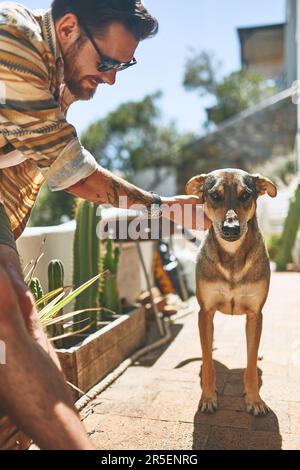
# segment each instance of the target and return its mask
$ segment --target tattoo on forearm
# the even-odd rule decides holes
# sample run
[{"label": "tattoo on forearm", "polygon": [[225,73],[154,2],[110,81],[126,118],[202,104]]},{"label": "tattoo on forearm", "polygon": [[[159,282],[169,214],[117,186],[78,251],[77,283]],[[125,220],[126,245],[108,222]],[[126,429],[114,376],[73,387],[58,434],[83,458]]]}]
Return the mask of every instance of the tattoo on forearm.
[{"label": "tattoo on forearm", "polygon": [[106,202],[112,205],[117,206],[119,205],[119,198],[122,193],[126,195],[129,199],[131,201],[136,204],[140,204],[149,207],[152,201],[149,201],[149,197],[141,190],[137,188],[133,185],[125,181],[119,181],[113,178],[110,182],[111,186],[111,190],[106,192]]},{"label": "tattoo on forearm", "polygon": [[149,208],[152,203],[151,199],[149,202],[149,197],[138,189],[131,185],[127,187],[126,186],[122,189],[125,191],[126,196],[133,200],[134,200],[135,204],[140,204],[145,206]]},{"label": "tattoo on forearm", "polygon": [[[77,193],[80,197],[87,198],[98,204],[103,204],[108,203],[115,207],[119,207],[120,201],[120,196],[127,196],[129,204],[128,207],[134,204],[139,204],[149,208],[152,203],[152,198],[149,198],[149,194],[145,191],[122,179],[115,176],[103,169],[101,171],[102,188],[97,185],[97,187],[93,182],[92,186],[86,185],[85,184],[89,179],[89,177],[81,179],[77,187]],[[91,196],[91,191],[95,192],[92,198]]]}]

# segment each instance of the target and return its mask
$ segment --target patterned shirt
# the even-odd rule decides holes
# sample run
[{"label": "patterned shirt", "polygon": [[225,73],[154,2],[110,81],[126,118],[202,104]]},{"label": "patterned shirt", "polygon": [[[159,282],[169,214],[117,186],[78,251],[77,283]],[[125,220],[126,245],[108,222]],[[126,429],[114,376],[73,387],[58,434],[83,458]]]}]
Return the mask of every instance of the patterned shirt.
[{"label": "patterned shirt", "polygon": [[51,11],[30,11],[23,6],[15,3],[0,3],[0,201],[4,204],[11,222],[15,240],[19,237],[26,225],[41,185],[45,180],[52,191],[63,190],[90,175],[97,169],[98,165],[93,156],[81,146],[74,127],[66,121],[66,110],[75,99],[64,83],[64,65],[60,50],[56,40],[55,29]]}]

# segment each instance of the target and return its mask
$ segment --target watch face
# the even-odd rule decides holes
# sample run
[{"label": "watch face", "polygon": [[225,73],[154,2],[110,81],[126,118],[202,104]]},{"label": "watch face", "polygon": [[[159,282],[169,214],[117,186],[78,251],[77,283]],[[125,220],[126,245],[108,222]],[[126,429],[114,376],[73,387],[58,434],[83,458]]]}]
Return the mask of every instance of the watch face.
[{"label": "watch face", "polygon": [[162,200],[161,200],[160,196],[155,193],[151,192],[151,194],[152,194],[154,198],[154,202],[153,204],[160,206],[162,204]]}]

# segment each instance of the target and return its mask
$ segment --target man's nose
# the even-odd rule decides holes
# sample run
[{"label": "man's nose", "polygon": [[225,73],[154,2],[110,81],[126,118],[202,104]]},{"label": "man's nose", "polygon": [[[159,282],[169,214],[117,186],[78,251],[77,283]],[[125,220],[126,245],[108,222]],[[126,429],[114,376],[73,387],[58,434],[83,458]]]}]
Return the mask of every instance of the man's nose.
[{"label": "man's nose", "polygon": [[113,69],[109,71],[104,73],[102,76],[102,80],[106,83],[110,85],[114,85],[115,84],[117,71]]}]

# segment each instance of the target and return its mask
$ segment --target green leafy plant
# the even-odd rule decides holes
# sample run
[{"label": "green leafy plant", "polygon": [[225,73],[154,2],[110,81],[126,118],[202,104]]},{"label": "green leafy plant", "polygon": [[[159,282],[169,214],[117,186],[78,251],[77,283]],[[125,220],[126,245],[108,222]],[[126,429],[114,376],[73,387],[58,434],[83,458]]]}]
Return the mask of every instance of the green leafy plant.
[{"label": "green leafy plant", "polygon": [[295,242],[297,234],[300,224],[300,186],[299,184],[293,196],[290,201],[289,209],[288,214],[285,221],[284,228],[282,236],[280,240],[280,246],[277,254],[275,260],[278,271],[282,271],[286,270],[287,264],[291,262],[292,256],[292,252]]},{"label": "green leafy plant", "polygon": [[[81,294],[100,279],[102,273],[100,273],[74,290],[61,287],[45,295],[36,302],[37,308],[46,303],[48,303],[39,312],[41,322],[43,326],[47,328],[50,326],[61,325],[68,320],[71,322],[65,324],[65,329],[63,334],[50,338],[51,341],[55,341],[69,337],[81,333],[86,332],[91,328],[94,318],[91,318],[91,312],[95,313],[95,312],[100,311],[100,308],[85,308],[65,314],[59,314],[65,306],[74,300]],[[73,323],[75,318],[80,316],[80,321],[77,323],[81,325],[74,333],[73,328]],[[67,331],[69,327],[71,331]]]},{"label": "green leafy plant", "polygon": [[119,263],[120,253],[119,247],[113,248],[113,244],[112,239],[108,238],[106,242],[106,250],[105,255],[103,258],[102,264],[104,272],[103,278],[101,279],[100,286],[100,304],[103,309],[104,314],[111,310],[116,314],[121,314],[121,306],[117,282],[117,275]]},{"label": "green leafy plant", "polygon": [[283,235],[279,234],[273,234],[266,237],[266,245],[268,250],[269,256],[272,261],[274,261],[279,251],[280,247],[281,237]]},{"label": "green leafy plant", "polygon": [[[62,262],[59,260],[51,260],[48,266],[48,292],[52,292],[56,289],[64,287],[64,268]],[[54,337],[63,335],[64,331],[63,328],[63,324],[59,324],[51,325],[48,328],[50,335]],[[62,346],[62,340],[57,340],[56,344],[57,348]],[[57,316],[63,316],[63,309],[57,313]]]},{"label": "green leafy plant", "polygon": [[[39,312],[40,320],[44,328],[46,328],[49,336],[50,341],[54,341],[57,347],[62,347],[65,338],[81,333],[85,332],[90,329],[94,320],[91,316],[91,313],[95,314],[101,310],[100,308],[83,308],[66,314],[62,314],[63,308],[73,301],[87,289],[99,281],[102,274],[100,273],[95,276],[74,290],[72,287],[64,287],[62,286],[55,288],[46,294],[43,294],[42,286],[38,278],[32,277],[26,281],[34,296],[37,309]],[[60,283],[62,272],[61,273],[62,265],[56,260],[49,265],[49,272],[51,276],[49,282],[49,287],[51,288]],[[78,327],[74,333],[73,328],[73,324],[80,315],[80,319],[77,323]]]}]

